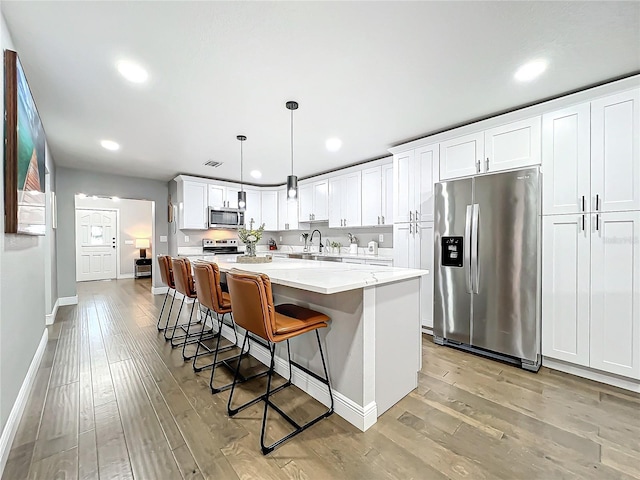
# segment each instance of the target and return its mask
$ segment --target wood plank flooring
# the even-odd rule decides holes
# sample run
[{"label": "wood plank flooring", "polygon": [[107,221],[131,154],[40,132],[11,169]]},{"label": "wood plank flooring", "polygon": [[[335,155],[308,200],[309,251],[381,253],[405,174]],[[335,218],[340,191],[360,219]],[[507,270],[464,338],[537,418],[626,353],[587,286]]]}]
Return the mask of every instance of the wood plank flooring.
[{"label": "wood plank flooring", "polygon": [[[538,375],[433,344],[431,337],[423,336],[423,365],[417,389],[385,413],[369,431],[362,433],[334,414],[265,457],[258,450],[262,405],[253,406],[231,420],[226,416],[227,392],[210,395],[208,369],[195,375],[190,364],[183,362],[181,349],[172,350],[154,325],[164,297],[151,295],[149,279],[79,283],[79,305],[60,308],[55,324],[50,327],[50,339],[3,475],[2,480],[113,479],[370,479],[640,479],[640,395],[542,368]],[[276,401],[301,421],[323,408],[293,386],[278,394]],[[238,400],[247,399],[264,389],[263,379],[250,386],[243,385]],[[275,415],[269,433],[272,439],[287,431],[288,425]],[[218,382],[228,381],[232,377],[220,368]]]}]

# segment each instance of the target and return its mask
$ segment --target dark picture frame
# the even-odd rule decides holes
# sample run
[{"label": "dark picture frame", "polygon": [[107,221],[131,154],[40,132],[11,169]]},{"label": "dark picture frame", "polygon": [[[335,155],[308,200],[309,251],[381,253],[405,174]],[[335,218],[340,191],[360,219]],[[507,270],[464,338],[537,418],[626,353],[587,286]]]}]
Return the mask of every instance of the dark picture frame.
[{"label": "dark picture frame", "polygon": [[45,154],[46,154],[44,129],[16,51],[4,50],[5,90],[5,141],[4,164],[5,233],[14,233],[32,235],[44,235],[46,228]]}]

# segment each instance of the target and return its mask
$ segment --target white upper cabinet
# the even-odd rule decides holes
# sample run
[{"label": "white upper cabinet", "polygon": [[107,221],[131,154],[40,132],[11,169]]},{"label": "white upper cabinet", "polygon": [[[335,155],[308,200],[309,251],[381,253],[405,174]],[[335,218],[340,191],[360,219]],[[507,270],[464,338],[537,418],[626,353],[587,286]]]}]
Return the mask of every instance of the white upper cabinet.
[{"label": "white upper cabinet", "polygon": [[537,116],[532,118],[496,127],[486,131],[484,135],[485,139],[484,171],[485,173],[537,165],[541,164],[541,118]]},{"label": "white upper cabinet", "polygon": [[361,197],[362,201],[362,226],[370,226],[391,225],[393,222],[393,164],[389,163],[381,166],[378,166],[362,170],[362,193]]},{"label": "white upper cabinet", "polygon": [[483,132],[467,135],[446,141],[440,144],[440,178],[443,180],[472,175],[483,172],[484,144],[484,136]]},{"label": "white upper cabinet", "polygon": [[278,194],[278,226],[277,230],[281,231],[284,230],[298,230],[298,200],[289,199],[286,188],[278,189],[277,196]]},{"label": "white upper cabinet", "polygon": [[328,180],[327,179],[299,185],[298,191],[299,207],[299,222],[320,221],[327,221],[329,216]]},{"label": "white upper cabinet", "polygon": [[394,155],[393,173],[394,177],[394,207],[393,222],[400,223],[418,221],[433,221],[434,209],[434,185],[437,181],[437,175],[439,160],[439,145],[435,144],[399,154]]},{"label": "white upper cabinet", "polygon": [[208,229],[207,214],[207,203],[208,199],[207,184],[194,181],[178,180],[179,224],[180,229]]},{"label": "white upper cabinet", "polygon": [[640,210],[640,88],[592,101],[591,106],[591,181],[592,211],[617,211]]},{"label": "white upper cabinet", "polygon": [[614,212],[616,213],[593,214],[592,219],[591,274],[591,320],[590,365],[594,368],[636,379],[640,378],[640,212]]},{"label": "white upper cabinet", "polygon": [[[246,228],[250,228],[250,222],[252,218],[254,221],[254,228],[258,228],[264,221],[262,218],[261,194],[260,190],[248,188],[250,189],[245,188],[246,196],[245,219],[245,224]],[[237,192],[236,194],[236,203],[237,201]]]},{"label": "white upper cabinet", "polygon": [[440,143],[440,180],[450,179],[478,174],[537,165],[541,163],[541,118],[537,116],[532,118],[503,125],[487,130],[451,139]]},{"label": "white upper cabinet", "polygon": [[381,225],[392,225],[394,221],[393,213],[394,193],[393,168],[393,162],[382,166],[382,200],[381,221]]},{"label": "white upper cabinet", "polygon": [[542,164],[543,180],[543,202],[542,207],[544,215],[580,213],[590,211],[590,182],[591,172],[590,137],[590,103],[585,103],[547,114],[543,116]]},{"label": "white upper cabinet", "polygon": [[221,185],[216,185],[208,184],[208,206],[215,208],[222,208],[226,207],[226,187]]},{"label": "white upper cabinet", "polygon": [[359,171],[331,178],[328,183],[329,189],[329,227],[333,228],[340,227],[348,227],[361,226],[361,172]]},{"label": "white upper cabinet", "polygon": [[547,216],[543,217],[542,266],[542,352],[545,356],[589,367],[590,310],[590,250],[591,232],[589,215],[574,214],[570,215]]},{"label": "white upper cabinet", "polygon": [[238,193],[240,190],[239,185],[238,187],[215,184],[205,184],[208,189],[208,206],[215,208],[238,208],[237,199]]},{"label": "white upper cabinet", "polygon": [[278,231],[278,191],[275,190],[261,191],[261,222],[265,224],[265,230],[270,231]]}]

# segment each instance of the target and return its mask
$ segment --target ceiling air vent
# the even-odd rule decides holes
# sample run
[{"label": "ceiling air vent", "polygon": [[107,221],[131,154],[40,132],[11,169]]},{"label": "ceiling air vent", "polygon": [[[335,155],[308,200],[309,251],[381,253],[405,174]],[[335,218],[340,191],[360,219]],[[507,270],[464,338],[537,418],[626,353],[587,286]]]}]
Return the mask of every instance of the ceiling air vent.
[{"label": "ceiling air vent", "polygon": [[222,162],[218,162],[213,160],[209,160],[203,165],[208,166],[214,168],[216,168],[222,165],[224,163]]}]

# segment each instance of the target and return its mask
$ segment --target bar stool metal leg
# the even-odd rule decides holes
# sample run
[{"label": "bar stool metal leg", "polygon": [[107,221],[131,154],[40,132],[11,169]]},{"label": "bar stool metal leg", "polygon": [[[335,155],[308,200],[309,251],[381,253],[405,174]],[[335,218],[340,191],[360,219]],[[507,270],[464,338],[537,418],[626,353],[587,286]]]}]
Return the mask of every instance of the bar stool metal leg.
[{"label": "bar stool metal leg", "polygon": [[166,305],[169,292],[169,289],[167,289],[167,293],[166,291],[160,314],[159,315],[157,322],[157,328],[160,332],[162,329],[160,326],[161,319]]}]

